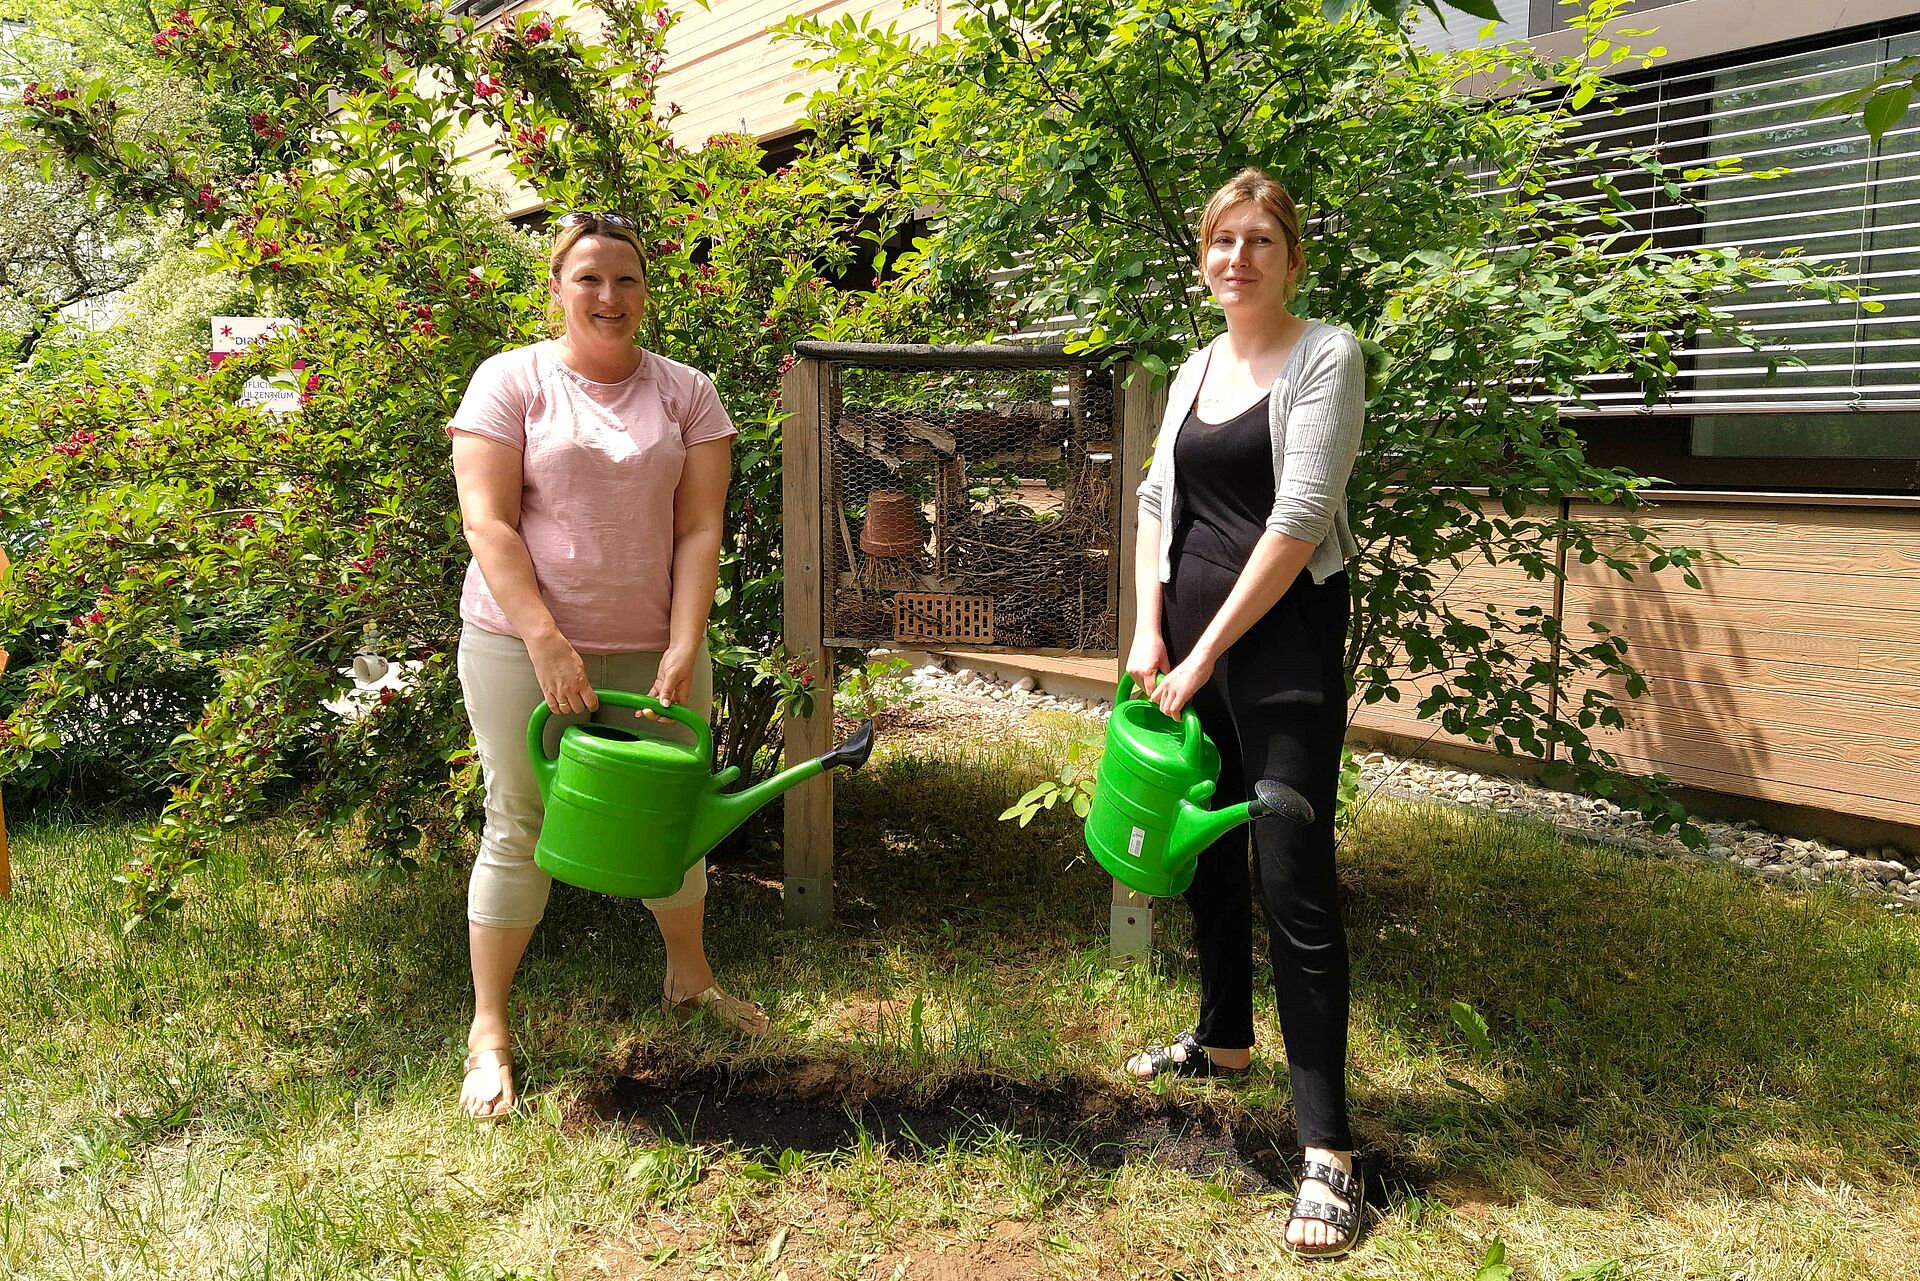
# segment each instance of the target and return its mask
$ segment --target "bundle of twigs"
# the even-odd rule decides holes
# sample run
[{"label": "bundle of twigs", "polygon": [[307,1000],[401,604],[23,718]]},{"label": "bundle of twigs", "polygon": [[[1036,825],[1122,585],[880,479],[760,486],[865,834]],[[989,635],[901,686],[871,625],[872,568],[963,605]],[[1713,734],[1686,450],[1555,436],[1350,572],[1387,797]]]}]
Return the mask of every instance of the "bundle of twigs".
[{"label": "bundle of twigs", "polygon": [[1108,561],[1104,551],[1111,538],[1109,528],[1090,506],[1044,519],[1021,507],[1004,505],[964,517],[949,531],[951,554],[946,582],[950,590],[993,597],[996,603],[995,628],[1002,645],[1036,648],[1113,648],[1113,613],[1108,596]]}]

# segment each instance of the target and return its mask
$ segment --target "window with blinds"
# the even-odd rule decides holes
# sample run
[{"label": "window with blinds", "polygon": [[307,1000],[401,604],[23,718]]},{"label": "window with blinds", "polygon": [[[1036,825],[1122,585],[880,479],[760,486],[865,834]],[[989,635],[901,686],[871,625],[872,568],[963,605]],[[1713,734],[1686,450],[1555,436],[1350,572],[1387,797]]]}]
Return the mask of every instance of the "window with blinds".
[{"label": "window with blinds", "polygon": [[[1920,111],[1872,145],[1856,119],[1813,115],[1822,102],[1868,81],[1901,57],[1920,53],[1920,33],[1866,39],[1703,71],[1678,71],[1636,88],[1610,109],[1595,109],[1584,119],[1578,140],[1600,144],[1602,161],[1618,158],[1615,182],[1636,207],[1629,221],[1666,249],[1735,249],[1750,255],[1792,255],[1827,268],[1884,309],[1796,297],[1789,285],[1766,285],[1728,300],[1725,308],[1775,349],[1757,353],[1733,343],[1703,341],[1690,352],[1671,397],[1671,408],[1691,415],[1693,453],[1706,456],[1920,458],[1920,285]],[[1692,185],[1678,202],[1625,157],[1650,147],[1667,163],[1688,167],[1735,156],[1747,172],[1785,170],[1774,178],[1714,177]],[[1641,390],[1623,378],[1594,397],[1601,410],[1640,410]],[[1569,189],[1588,178],[1568,174]]]}]

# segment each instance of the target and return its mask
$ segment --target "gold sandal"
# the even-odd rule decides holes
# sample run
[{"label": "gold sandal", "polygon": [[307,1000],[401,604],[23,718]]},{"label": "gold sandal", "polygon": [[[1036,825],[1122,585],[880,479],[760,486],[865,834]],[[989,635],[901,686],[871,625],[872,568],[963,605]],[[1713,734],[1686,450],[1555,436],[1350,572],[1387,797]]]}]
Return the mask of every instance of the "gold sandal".
[{"label": "gold sandal", "polygon": [[[510,1049],[502,1047],[489,1047],[471,1051],[466,1057],[460,1102],[463,1113],[473,1121],[497,1120],[511,1114],[519,1101],[513,1083],[513,1061]],[[491,1071],[494,1075],[495,1087],[491,1094],[473,1096],[473,1105],[469,1107],[466,1082],[475,1072]],[[493,1109],[484,1112],[477,1108]]]},{"label": "gold sandal", "polygon": [[755,1003],[730,995],[716,983],[690,997],[676,1001],[663,995],[662,1012],[670,1021],[684,1025],[702,1013],[721,1025],[748,1036],[763,1036],[770,1030],[770,1021],[764,1010]]}]

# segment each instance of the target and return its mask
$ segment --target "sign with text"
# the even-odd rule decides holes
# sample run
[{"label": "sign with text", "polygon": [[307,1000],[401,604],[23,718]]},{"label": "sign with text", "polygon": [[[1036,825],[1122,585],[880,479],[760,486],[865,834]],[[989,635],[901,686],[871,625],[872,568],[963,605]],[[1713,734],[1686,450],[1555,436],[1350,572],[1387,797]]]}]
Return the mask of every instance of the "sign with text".
[{"label": "sign with text", "polygon": [[[289,318],[245,316],[214,316],[211,321],[210,366],[217,367],[228,357],[248,350],[251,346],[272,336],[279,330],[292,328],[296,323]],[[298,368],[268,375],[249,378],[243,388],[239,403],[244,406],[258,406],[277,413],[298,411],[302,384]]]}]

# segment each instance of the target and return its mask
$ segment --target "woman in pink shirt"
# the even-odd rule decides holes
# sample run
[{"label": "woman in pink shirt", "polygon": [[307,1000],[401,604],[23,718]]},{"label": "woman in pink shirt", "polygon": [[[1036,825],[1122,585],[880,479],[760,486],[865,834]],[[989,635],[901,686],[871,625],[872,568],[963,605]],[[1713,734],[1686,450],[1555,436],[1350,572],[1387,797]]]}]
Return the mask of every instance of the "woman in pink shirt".
[{"label": "woman in pink shirt", "polygon": [[[507,1009],[512,978],[546,902],[551,880],[532,862],[543,811],[524,741],[529,717],[543,699],[551,708],[549,750],[564,725],[586,720],[599,709],[594,687],[632,689],[709,714],[713,682],[704,639],[717,580],[733,427],[708,376],[635,345],[645,303],[644,254],[633,222],[617,215],[571,214],[562,217],[549,259],[556,338],[493,356],[477,370],[449,427],[464,533],[473,553],[462,592],[459,670],[486,787],[486,822],[469,888],[469,937],[475,1000],[460,1107],[475,1119],[504,1115],[516,1104]],[[703,1009],[721,1023],[757,1036],[769,1027],[762,1009],[725,992],[715,981],[701,942],[707,871],[703,859],[668,900],[648,900],[666,944],[663,1010],[680,1021]],[[663,721],[653,732],[670,735],[683,727]]]}]

